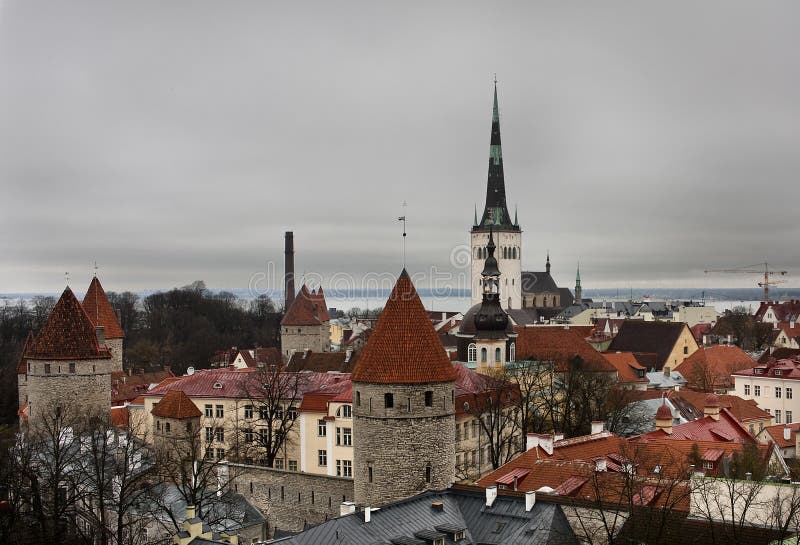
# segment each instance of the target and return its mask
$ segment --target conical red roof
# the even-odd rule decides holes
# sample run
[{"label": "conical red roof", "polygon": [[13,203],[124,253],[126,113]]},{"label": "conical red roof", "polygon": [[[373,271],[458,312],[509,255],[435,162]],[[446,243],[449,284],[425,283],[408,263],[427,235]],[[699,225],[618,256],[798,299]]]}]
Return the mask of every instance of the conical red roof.
[{"label": "conical red roof", "polygon": [[320,325],[322,321],[318,312],[318,303],[317,294],[309,292],[305,284],[304,284],[290,306],[281,322],[281,325],[287,326],[306,325]]},{"label": "conical red roof", "polygon": [[352,381],[357,382],[395,384],[413,384],[455,381],[455,372],[412,282],[404,268],[359,358],[352,375]]},{"label": "conical red roof", "polygon": [[109,358],[110,354],[105,346],[100,347],[97,341],[95,327],[71,289],[67,287],[53,309],[45,324],[39,332],[30,348],[24,356],[29,359],[50,360],[63,360],[105,358]]},{"label": "conical red roof", "polygon": [[124,334],[117,320],[116,314],[111,305],[102,286],[97,277],[94,277],[86,294],[82,304],[84,309],[94,325],[104,327],[104,336],[108,339],[124,338]]},{"label": "conical red roof", "polygon": [[27,360],[26,355],[28,351],[29,351],[33,344],[34,338],[33,332],[29,331],[22,349],[19,360],[18,365],[18,374],[27,374]]},{"label": "conical red roof", "polygon": [[172,418],[179,419],[200,417],[202,413],[184,392],[180,390],[173,389],[167,392],[160,402],[151,410],[151,414],[164,418]]}]

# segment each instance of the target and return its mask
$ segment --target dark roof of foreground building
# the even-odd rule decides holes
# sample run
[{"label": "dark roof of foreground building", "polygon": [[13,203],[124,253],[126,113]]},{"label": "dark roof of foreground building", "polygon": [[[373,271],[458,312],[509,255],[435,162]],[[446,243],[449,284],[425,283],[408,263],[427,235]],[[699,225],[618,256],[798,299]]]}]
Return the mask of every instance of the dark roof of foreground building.
[{"label": "dark roof of foreground building", "polygon": [[83,300],[82,305],[87,314],[95,326],[100,326],[104,328],[104,335],[106,339],[115,339],[124,338],[124,333],[118,322],[116,314],[110,303],[104,290],[97,277],[94,277],[86,294]]},{"label": "dark roof of foreground building", "polygon": [[315,352],[308,350],[306,351],[296,352],[291,355],[286,367],[286,370],[290,372],[308,371],[319,372],[335,372],[350,373],[358,357],[358,353],[348,353],[347,351],[333,352]]},{"label": "dark roof of foreground building", "polygon": [[658,360],[656,370],[661,370],[684,329],[689,327],[683,322],[650,321],[638,320],[625,320],[608,348],[609,351],[623,351],[653,353],[658,354]]},{"label": "dark roof of foreground building", "polygon": [[433,326],[414,286],[407,272],[403,269],[387,301],[375,327],[355,365],[352,377],[353,382],[392,384],[415,384],[454,381],[455,375],[452,364]]},{"label": "dark roof of foreground building", "polygon": [[24,356],[29,359],[46,360],[72,360],[110,358],[111,354],[104,346],[100,346],[97,340],[95,327],[71,289],[67,287],[51,312],[46,322]]},{"label": "dark roof of foreground building", "polygon": [[371,513],[371,521],[365,524],[363,511],[333,519],[277,542],[288,545],[306,545],[326,543],[345,543],[349,545],[402,544],[429,544],[434,537],[443,537],[447,545],[453,544],[453,532],[466,531],[466,540],[457,543],[482,543],[490,544],[513,543],[517,545],[570,545],[579,543],[560,506],[556,504],[537,501],[529,512],[525,511],[524,497],[499,495],[490,508],[486,506],[485,491],[454,487],[443,491],[431,491],[385,506]]}]

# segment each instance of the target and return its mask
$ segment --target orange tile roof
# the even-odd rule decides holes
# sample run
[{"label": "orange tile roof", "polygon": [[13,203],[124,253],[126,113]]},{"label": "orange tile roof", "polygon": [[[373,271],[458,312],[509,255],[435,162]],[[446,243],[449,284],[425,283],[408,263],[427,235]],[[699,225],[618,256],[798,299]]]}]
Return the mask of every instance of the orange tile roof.
[{"label": "orange tile roof", "polygon": [[716,345],[707,347],[702,347],[687,358],[674,369],[679,372],[685,377],[691,387],[702,388],[711,386],[712,379],[714,388],[731,388],[733,384],[731,373],[744,369],[752,368],[757,364],[750,356],[738,347],[731,345]]},{"label": "orange tile roof", "polygon": [[[791,424],[778,424],[764,428],[771,438],[774,443],[780,448],[796,447],[796,435],[800,430],[800,423],[793,423]],[[788,440],[784,439],[784,429],[788,427],[790,430],[790,439]]]},{"label": "orange tile roof", "polygon": [[166,418],[173,418],[180,419],[200,417],[202,413],[183,391],[175,389],[168,391],[152,410],[151,413],[155,416]]},{"label": "orange tile roof", "polygon": [[380,316],[373,332],[370,336],[355,366],[352,377],[354,382],[383,383],[396,383],[400,384],[444,382],[452,381],[456,378],[452,363],[444,349],[413,284],[407,272],[403,269]]},{"label": "orange tile roof", "polygon": [[316,291],[312,291],[312,299],[316,307],[317,312],[320,320],[324,322],[326,321],[330,321],[330,316],[328,310],[326,301],[324,295],[322,285]]},{"label": "orange tile roof", "polygon": [[611,372],[617,370],[606,359],[585,340],[584,335],[570,326],[532,326],[514,328],[518,334],[516,345],[517,360],[526,360],[555,361],[557,371],[567,371],[569,360],[575,357],[580,357],[588,371]]},{"label": "orange tile roof", "polygon": [[17,374],[27,374],[27,360],[26,355],[32,345],[34,340],[34,336],[32,331],[29,331],[20,354],[18,366]]},{"label": "orange tile roof", "polygon": [[107,349],[99,346],[94,325],[75,296],[71,289],[67,287],[53,309],[44,325],[24,356],[29,359],[48,360],[65,360],[109,358],[112,356]]},{"label": "orange tile roof", "polygon": [[[282,326],[315,325],[319,325],[323,322],[317,295],[310,292],[304,283],[297,295],[292,302],[281,322]],[[327,314],[326,308],[324,313]]]},{"label": "orange tile roof", "polygon": [[754,439],[744,427],[731,413],[728,409],[721,408],[718,421],[709,416],[672,427],[672,433],[668,434],[660,429],[638,436],[644,439],[652,438],[668,440],[715,441],[741,443],[754,443]]},{"label": "orange tile roof", "polygon": [[645,376],[640,377],[637,372],[645,373],[646,369],[639,364],[632,352],[603,352],[603,357],[617,370],[620,383],[624,383],[649,382]]},{"label": "orange tile roof", "polygon": [[129,418],[130,414],[127,406],[119,406],[117,407],[111,407],[110,412],[111,422],[114,427],[121,428],[127,428],[129,425]]},{"label": "orange tile roof", "polygon": [[104,336],[108,339],[113,339],[124,338],[124,334],[117,320],[116,314],[109,301],[104,290],[97,277],[94,277],[84,298],[82,304],[84,309],[94,325],[104,327]]}]

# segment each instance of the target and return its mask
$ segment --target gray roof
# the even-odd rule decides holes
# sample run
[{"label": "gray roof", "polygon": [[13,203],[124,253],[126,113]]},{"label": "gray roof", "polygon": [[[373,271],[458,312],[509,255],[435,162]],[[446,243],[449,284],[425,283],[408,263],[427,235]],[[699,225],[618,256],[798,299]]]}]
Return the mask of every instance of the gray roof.
[{"label": "gray roof", "polygon": [[475,322],[475,316],[481,309],[482,303],[477,303],[470,308],[464,315],[458,331],[459,335],[471,335],[481,339],[504,339],[510,335],[515,336],[516,334],[511,320],[509,320],[504,331],[478,331]]},{"label": "gray roof", "polygon": [[650,386],[659,389],[674,389],[675,385],[681,387],[686,385],[687,381],[680,372],[672,370],[669,376],[666,376],[663,372],[659,371],[647,372],[645,377],[649,380]]},{"label": "gray roof", "polygon": [[[465,529],[467,536],[466,543],[537,545],[542,544],[577,545],[578,541],[559,505],[538,501],[530,512],[526,512],[524,498],[499,496],[491,508],[485,506],[484,492],[452,488],[444,491],[428,492],[383,507],[371,513],[371,521],[365,524],[363,511],[331,520],[310,528],[296,535],[279,541],[283,545],[314,545],[322,543],[333,545],[372,545],[376,543],[413,543],[423,535],[436,532],[446,534],[445,544],[454,544],[452,533],[446,533],[444,529]],[[433,509],[432,502],[442,502],[442,510]]]},{"label": "gray roof", "polygon": [[507,309],[507,312],[515,324],[521,326],[539,323],[539,314],[536,308],[526,308],[522,309]]},{"label": "gray roof", "polygon": [[573,293],[569,288],[563,287],[558,288],[560,296],[560,304],[563,308],[571,305],[575,302]]},{"label": "gray roof", "polygon": [[523,293],[541,293],[545,292],[552,293],[559,293],[559,288],[549,272],[523,271],[521,274],[521,288]]}]

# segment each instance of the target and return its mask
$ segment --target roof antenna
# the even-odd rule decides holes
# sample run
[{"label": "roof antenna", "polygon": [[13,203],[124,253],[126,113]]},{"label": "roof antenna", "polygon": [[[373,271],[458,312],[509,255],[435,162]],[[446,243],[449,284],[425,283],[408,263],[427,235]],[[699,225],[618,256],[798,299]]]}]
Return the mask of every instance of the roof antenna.
[{"label": "roof antenna", "polygon": [[[406,239],[407,235],[406,230],[406,217],[405,212],[403,216],[398,217],[398,221],[402,221],[403,223],[403,267],[405,270],[406,264]],[[407,206],[407,202],[404,200],[401,204],[404,211]]]}]

